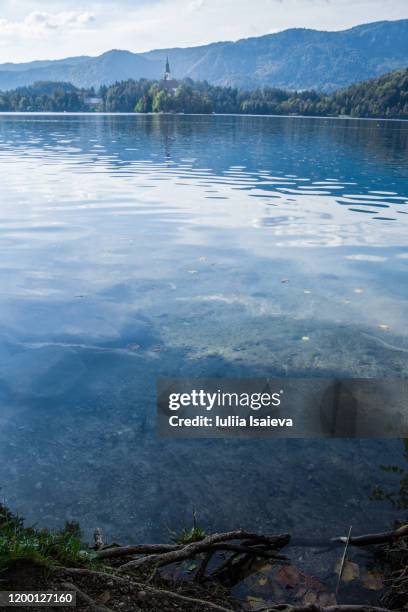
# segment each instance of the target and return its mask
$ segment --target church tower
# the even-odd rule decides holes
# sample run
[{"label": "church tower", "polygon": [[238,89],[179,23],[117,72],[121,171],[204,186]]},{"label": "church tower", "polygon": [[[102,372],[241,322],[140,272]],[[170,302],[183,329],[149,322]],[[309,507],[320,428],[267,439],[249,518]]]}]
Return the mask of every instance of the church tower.
[{"label": "church tower", "polygon": [[171,79],[171,73],[169,61],[168,56],[166,58],[165,72],[164,77],[165,82],[166,81],[170,81]]},{"label": "church tower", "polygon": [[167,55],[166,60],[164,76],[162,81],[162,85],[167,91],[172,92],[176,91],[177,88],[179,84],[177,80],[176,80],[172,77],[171,72],[169,60]]}]

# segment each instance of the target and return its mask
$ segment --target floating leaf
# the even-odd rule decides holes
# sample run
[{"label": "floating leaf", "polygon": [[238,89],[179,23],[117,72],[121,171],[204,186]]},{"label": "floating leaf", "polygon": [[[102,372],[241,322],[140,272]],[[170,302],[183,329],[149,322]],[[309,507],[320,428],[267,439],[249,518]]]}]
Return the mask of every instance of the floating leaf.
[{"label": "floating leaf", "polygon": [[300,577],[299,570],[298,572],[297,568],[291,565],[283,566],[276,572],[275,579],[283,588],[293,588],[299,583]]},{"label": "floating leaf", "polygon": [[389,331],[390,329],[389,325],[385,324],[382,324],[378,325],[378,328],[383,331]]},{"label": "floating leaf", "polygon": [[[344,582],[350,582],[358,578],[360,574],[359,567],[356,563],[349,561],[345,561],[342,572],[341,579]],[[335,566],[335,572],[338,576],[340,574],[342,561],[341,559],[337,559]]]},{"label": "floating leaf", "polygon": [[362,582],[365,588],[372,590],[376,590],[374,591],[380,590],[384,587],[384,583],[383,576],[380,572],[374,570],[370,571],[363,572],[362,578]]},{"label": "floating leaf", "polygon": [[356,288],[355,290],[354,288],[354,292],[358,294],[360,294],[364,293],[364,289],[360,288]]},{"label": "floating leaf", "polygon": [[309,341],[310,339],[310,337],[308,336],[303,336],[302,339],[302,341]]}]

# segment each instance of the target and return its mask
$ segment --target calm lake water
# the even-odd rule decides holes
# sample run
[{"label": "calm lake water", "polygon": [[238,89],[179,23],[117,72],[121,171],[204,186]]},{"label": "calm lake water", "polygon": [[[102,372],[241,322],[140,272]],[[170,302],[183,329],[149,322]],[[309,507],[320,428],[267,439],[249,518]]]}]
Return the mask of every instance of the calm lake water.
[{"label": "calm lake water", "polygon": [[157,376],[194,377],[332,377],[407,377],[408,223],[408,123],[261,117],[206,116],[108,116],[0,115],[0,484],[7,503],[37,525],[61,526],[65,520],[79,519],[88,535],[99,525],[108,541],[168,540],[168,531],[190,522],[194,506],[202,522],[212,530],[243,526],[266,531],[318,532],[333,535],[354,526],[355,532],[387,528],[394,515],[389,505],[368,500],[375,483],[393,487],[392,476],[380,470],[380,464],[403,464],[401,440],[158,440],[155,435],[155,384]]}]

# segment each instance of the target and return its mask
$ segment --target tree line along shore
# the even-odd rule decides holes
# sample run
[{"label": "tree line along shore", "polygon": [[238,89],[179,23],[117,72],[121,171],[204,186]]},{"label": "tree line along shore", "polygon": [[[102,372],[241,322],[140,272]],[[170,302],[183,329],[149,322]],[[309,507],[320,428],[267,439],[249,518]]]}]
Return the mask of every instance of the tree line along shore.
[{"label": "tree line along shore", "polygon": [[80,89],[68,83],[58,82],[39,82],[32,85],[0,93],[0,112],[108,112],[220,114],[291,115],[326,117],[339,117],[408,119],[408,69],[391,72],[383,76],[356,84],[330,94],[314,91],[288,91],[267,87],[249,91],[231,87],[214,86],[206,82],[198,82],[187,79],[178,82],[170,89],[165,81],[154,81],[145,79],[121,81],[109,86],[102,86],[97,92],[93,89]]}]

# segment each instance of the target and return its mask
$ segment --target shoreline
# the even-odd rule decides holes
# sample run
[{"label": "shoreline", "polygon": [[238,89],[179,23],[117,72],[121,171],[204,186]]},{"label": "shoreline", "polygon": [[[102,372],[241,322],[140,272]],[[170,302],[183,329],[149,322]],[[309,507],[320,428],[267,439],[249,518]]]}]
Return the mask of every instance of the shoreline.
[{"label": "shoreline", "polygon": [[95,112],[76,111],[0,111],[0,116],[56,116],[60,117],[69,116],[127,116],[132,117],[143,116],[157,117],[155,116],[178,117],[227,117],[274,118],[297,119],[324,120],[354,121],[387,122],[397,122],[408,123],[408,119],[399,118],[367,117],[337,116],[288,115],[268,114],[232,113],[200,113],[150,112],[114,112],[94,111]]}]

